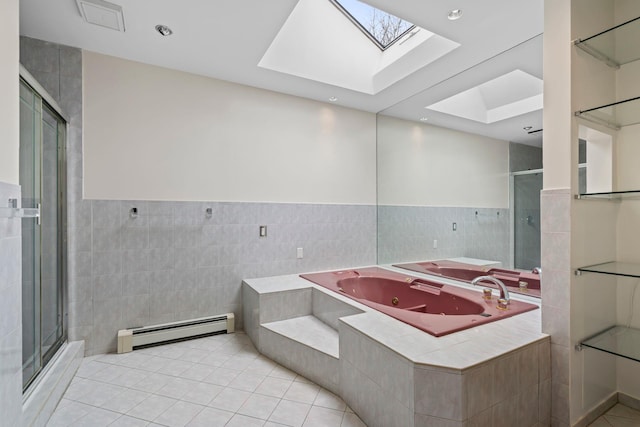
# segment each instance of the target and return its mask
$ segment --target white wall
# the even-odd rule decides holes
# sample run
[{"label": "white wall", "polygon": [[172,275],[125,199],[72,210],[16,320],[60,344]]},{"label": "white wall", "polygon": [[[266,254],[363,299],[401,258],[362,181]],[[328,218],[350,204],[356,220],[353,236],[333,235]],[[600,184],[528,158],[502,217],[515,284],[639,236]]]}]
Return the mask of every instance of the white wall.
[{"label": "white wall", "polygon": [[571,125],[569,121],[557,119],[570,114],[571,94],[570,53],[571,46],[567,43],[560,43],[556,41],[570,39],[570,15],[571,5],[566,2],[557,2],[546,0],[544,10],[544,27],[543,58],[544,113],[543,120],[543,164],[544,168],[543,183],[543,189],[568,188],[571,184],[571,153],[570,146],[564,142],[571,139]]},{"label": "white wall", "polygon": [[[543,255],[562,260],[562,269],[557,276],[543,263],[545,282],[543,289],[543,330],[552,334],[553,384],[553,415],[555,419],[573,425],[594,410],[599,403],[617,391],[639,398],[640,364],[632,363],[605,353],[591,350],[576,351],[572,348],[574,344],[617,323],[625,325],[630,318],[629,306],[632,289],[639,281],[588,273],[575,278],[572,268],[614,260],[640,262],[638,255],[640,235],[638,201],[628,200],[618,203],[568,200],[570,224],[566,230],[570,236],[570,256],[562,250],[564,238],[560,233],[543,233]],[[637,82],[638,63],[627,65],[616,71],[571,45],[570,40],[586,37],[640,15],[640,3],[634,0],[576,0],[567,2],[545,1],[545,129],[544,152],[545,189],[568,187],[570,195],[577,192],[577,155],[578,137],[582,135],[584,126],[611,136],[614,145],[603,155],[592,148],[587,154],[588,162],[608,157],[607,168],[613,166],[613,172],[606,171],[605,178],[615,190],[639,189],[640,175],[633,159],[638,158],[637,139],[640,126],[630,126],[618,132],[583,120],[572,118],[573,112],[640,95],[640,87]],[[633,45],[635,38],[617,41],[621,44]],[[631,325],[638,327],[640,321],[634,317]],[[551,302],[559,302],[557,307],[550,307]],[[570,330],[566,334],[567,317]],[[567,409],[564,398],[570,402]],[[570,80],[570,86],[563,86]],[[566,304],[567,289],[569,300]]]},{"label": "white wall", "polygon": [[509,208],[509,183],[508,165],[509,142],[414,122],[410,122],[386,116],[378,116],[378,203],[385,205],[438,206]]},{"label": "white wall", "polygon": [[18,7],[18,0],[7,0],[0,2],[0,57],[3,61],[0,69],[0,119],[2,132],[0,136],[0,181],[17,184],[19,180],[18,174],[19,126],[19,88],[18,84],[19,72]]},{"label": "white wall", "polygon": [[[616,140],[617,158],[616,180],[619,190],[640,190],[640,174],[637,162],[640,151],[638,140],[640,136],[640,125],[633,125],[621,129]],[[620,206],[617,227],[617,256],[619,260],[640,263],[640,200],[625,200]],[[640,328],[640,290],[636,290],[635,295],[632,289],[640,287],[640,280],[628,278],[619,278],[617,295],[618,299],[618,323],[624,325],[628,323],[633,327]],[[618,357],[617,366],[619,391],[640,400],[640,363]],[[617,73],[616,88],[617,100],[627,99],[640,96],[640,83],[638,77],[640,70],[640,60],[621,67]],[[634,17],[640,16],[640,3],[636,0],[616,0],[615,5],[616,22],[623,22]],[[632,295],[636,296],[630,305]]]},{"label": "white wall", "polygon": [[90,199],[254,201],[320,203],[375,204],[376,157],[375,114],[368,113],[139,63],[84,51],[84,197]]},{"label": "white wall", "polygon": [[[605,262],[616,258],[616,222],[619,204],[613,203],[601,203],[589,201],[573,201],[571,216],[571,232],[572,236],[571,257],[572,266],[577,267]],[[594,274],[586,274],[580,277],[572,276],[571,295],[571,323],[570,342],[575,343],[602,331],[616,323],[617,290],[615,278]],[[569,348],[571,420],[572,424],[585,416],[618,388],[616,376],[616,359],[602,352],[586,350],[579,352]],[[612,160],[611,140],[615,145],[615,135],[612,130],[586,121],[571,119],[572,111],[566,115],[568,123],[572,124],[571,138],[563,143],[571,152],[571,158],[565,169],[571,173],[572,193],[577,193],[578,140],[581,135],[587,139],[587,162],[590,169],[587,173],[587,191],[610,191],[613,179],[611,169],[615,164]],[[615,70],[578,49],[571,46],[571,110],[582,110],[615,101]],[[569,40],[588,37],[614,25],[615,20],[612,0],[577,0],[572,2],[571,34]]]},{"label": "white wall", "polygon": [[576,0],[565,2],[545,0],[544,67],[544,140],[543,144],[544,188],[541,198],[542,218],[542,266],[545,273],[542,300],[542,331],[551,334],[552,381],[551,388],[552,425],[573,425],[616,390],[616,359],[599,352],[587,350],[578,352],[573,348],[575,344],[615,323],[616,297],[615,279],[589,274],[576,277],[572,272],[576,267],[599,263],[615,258],[617,204],[574,200],[572,196],[578,192],[578,154],[579,124],[590,125],[575,118],[572,112],[608,103],[615,96],[613,70],[573,46],[571,41],[577,37],[587,37],[613,24],[612,0]]}]

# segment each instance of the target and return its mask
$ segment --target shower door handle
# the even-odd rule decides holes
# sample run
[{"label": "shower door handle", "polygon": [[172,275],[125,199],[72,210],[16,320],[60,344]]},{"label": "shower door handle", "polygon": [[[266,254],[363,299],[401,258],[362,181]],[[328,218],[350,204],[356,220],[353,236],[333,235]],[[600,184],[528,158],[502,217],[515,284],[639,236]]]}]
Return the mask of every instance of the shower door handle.
[{"label": "shower door handle", "polygon": [[37,225],[41,225],[41,211],[42,213],[41,207],[41,203],[38,203],[37,206],[37,210],[36,223]]},{"label": "shower door handle", "polygon": [[39,203],[36,208],[18,208],[18,203],[17,199],[9,199],[8,207],[0,207],[0,218],[37,218],[38,224],[40,224],[41,205]]}]

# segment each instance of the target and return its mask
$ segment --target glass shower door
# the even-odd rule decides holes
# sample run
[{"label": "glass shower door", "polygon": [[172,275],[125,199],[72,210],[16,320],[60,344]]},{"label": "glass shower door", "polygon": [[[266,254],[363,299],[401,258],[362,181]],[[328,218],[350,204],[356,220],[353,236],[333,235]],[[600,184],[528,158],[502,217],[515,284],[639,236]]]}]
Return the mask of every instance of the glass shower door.
[{"label": "glass shower door", "polygon": [[63,227],[61,215],[62,211],[61,200],[61,153],[63,153],[65,137],[65,126],[63,121],[44,103],[43,108],[42,135],[42,153],[41,230],[41,341],[43,356],[45,363],[53,354],[61,343],[63,336],[63,294],[62,257]]},{"label": "glass shower door", "polygon": [[[39,221],[35,218],[23,218],[21,222],[22,228],[22,329],[23,355],[23,386],[28,385],[42,367],[42,358],[40,342],[40,247],[41,243]],[[38,96],[25,84],[21,81],[20,88],[20,125],[19,178],[22,192],[21,207],[26,208],[35,208],[40,205],[41,165],[40,145],[42,116],[42,105]]]},{"label": "glass shower door", "polygon": [[22,188],[21,207],[26,208],[40,208],[40,218],[22,218],[22,310],[23,332],[23,388],[27,388],[65,340],[63,255],[64,241],[63,203],[64,173],[64,150],[66,135],[66,123],[26,82],[20,81],[20,184]]},{"label": "glass shower door", "polygon": [[514,267],[518,269],[531,270],[535,267],[540,267],[541,258],[540,249],[541,234],[540,225],[540,193],[543,183],[543,172],[537,172],[521,172],[513,174],[514,231]]}]

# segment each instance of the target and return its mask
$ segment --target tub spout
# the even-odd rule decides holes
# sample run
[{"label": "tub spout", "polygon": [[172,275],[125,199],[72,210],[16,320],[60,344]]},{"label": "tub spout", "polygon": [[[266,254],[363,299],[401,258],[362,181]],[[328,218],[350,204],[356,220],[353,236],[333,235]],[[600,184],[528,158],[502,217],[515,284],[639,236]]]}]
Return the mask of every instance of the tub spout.
[{"label": "tub spout", "polygon": [[532,273],[534,274],[538,274],[542,279],[542,268],[540,267],[536,267],[532,269]]},{"label": "tub spout", "polygon": [[492,276],[480,276],[475,278],[471,282],[472,285],[478,285],[479,282],[486,281],[492,282],[498,286],[500,290],[500,298],[505,300],[508,305],[510,301],[509,291],[508,290],[502,281]]}]

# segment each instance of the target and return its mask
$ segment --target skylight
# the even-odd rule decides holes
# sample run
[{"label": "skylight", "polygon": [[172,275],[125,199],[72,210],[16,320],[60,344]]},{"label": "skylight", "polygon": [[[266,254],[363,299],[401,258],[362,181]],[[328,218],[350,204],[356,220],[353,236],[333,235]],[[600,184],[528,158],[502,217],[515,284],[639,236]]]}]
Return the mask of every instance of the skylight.
[{"label": "skylight", "polygon": [[329,0],[333,3],[366,35],[382,50],[386,49],[416,26],[415,25],[400,18],[364,3],[357,0]]},{"label": "skylight", "polygon": [[542,109],[543,105],[543,84],[542,80],[521,70],[517,69],[513,71],[440,101],[425,108],[487,124],[492,123],[534,111]]},{"label": "skylight", "polygon": [[[373,95],[385,89],[418,70],[436,61],[461,45],[421,27],[413,26],[406,30],[404,37],[390,48],[384,50],[371,36],[363,37],[364,31],[359,28],[335,2],[324,0],[298,0],[294,8],[258,64],[262,68],[364,93]],[[336,93],[326,93],[327,97]]]}]

